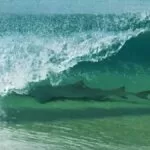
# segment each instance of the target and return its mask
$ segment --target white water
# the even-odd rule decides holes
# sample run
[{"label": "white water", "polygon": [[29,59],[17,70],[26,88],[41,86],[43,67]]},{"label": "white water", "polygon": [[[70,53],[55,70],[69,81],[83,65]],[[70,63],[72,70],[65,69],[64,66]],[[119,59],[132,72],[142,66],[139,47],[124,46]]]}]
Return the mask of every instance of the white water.
[{"label": "white water", "polygon": [[[13,33],[1,36],[0,39],[0,74],[1,72],[0,81],[0,93],[3,94],[8,92],[8,90],[15,89],[21,89],[25,87],[30,81],[36,82],[47,78],[47,75],[50,74],[56,75],[74,66],[78,63],[82,61],[100,61],[118,52],[125,42],[132,37],[136,36],[140,33],[145,31],[142,29],[135,31],[118,32],[120,33],[107,32],[107,33],[99,31],[82,33],[75,33],[72,35],[65,37],[59,36],[53,36],[47,37],[36,35],[30,34],[26,34],[22,35],[19,33]],[[59,79],[58,81],[53,84],[59,84]]]}]

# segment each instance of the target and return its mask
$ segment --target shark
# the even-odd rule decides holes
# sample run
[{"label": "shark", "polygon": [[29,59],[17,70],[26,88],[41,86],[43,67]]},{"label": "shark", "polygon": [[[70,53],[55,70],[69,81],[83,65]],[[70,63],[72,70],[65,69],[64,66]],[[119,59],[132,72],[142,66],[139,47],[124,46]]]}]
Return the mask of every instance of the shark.
[{"label": "shark", "polygon": [[49,84],[39,85],[30,89],[28,93],[25,95],[28,96],[32,97],[35,99],[40,103],[44,104],[52,101],[65,100],[77,100],[92,101],[90,100],[97,101],[104,101],[109,99],[114,96],[120,98],[127,99],[129,95],[136,96],[136,97],[148,100],[149,99],[150,91],[150,90],[138,92],[137,93],[131,92],[126,91],[126,90],[125,86],[119,87],[120,88],[108,89],[92,88],[88,86],[82,81],[79,81],[72,84],[64,85],[53,86]]}]

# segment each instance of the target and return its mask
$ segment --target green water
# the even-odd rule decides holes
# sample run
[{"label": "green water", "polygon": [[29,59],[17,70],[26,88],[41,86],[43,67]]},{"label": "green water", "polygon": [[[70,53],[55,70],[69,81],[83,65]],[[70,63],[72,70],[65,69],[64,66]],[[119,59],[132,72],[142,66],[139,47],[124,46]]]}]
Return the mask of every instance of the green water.
[{"label": "green water", "polygon": [[[12,145],[14,150],[21,149],[25,150],[26,149],[32,150],[37,149],[49,150],[53,149],[70,150],[82,149],[105,150],[118,150],[122,149],[141,150],[149,150],[150,146],[150,130],[149,126],[150,122],[150,102],[140,103],[118,102],[108,102],[104,103],[96,102],[61,102],[53,103],[46,105],[42,105],[36,103],[30,99],[23,99],[24,103],[19,103],[19,99],[14,99],[5,102],[5,111],[7,114],[6,120],[1,125],[1,141],[0,143],[3,149],[12,149]],[[8,107],[6,109],[6,102]]]},{"label": "green water", "polygon": [[[16,150],[20,149],[27,150],[79,150],[140,150],[150,150],[150,130],[149,126],[150,122],[150,101],[139,99],[135,97],[129,97],[127,100],[115,98],[110,102],[98,102],[90,101],[92,102],[72,101],[64,101],[52,102],[45,104],[38,104],[35,99],[29,97],[13,96],[7,96],[1,100],[1,109],[3,110],[2,121],[0,125],[0,138],[1,136],[0,144],[2,150]],[[112,81],[110,87],[113,86],[117,87],[122,81],[125,82],[128,91],[137,91],[144,90],[149,84],[147,81],[149,77],[148,75],[142,75],[134,77],[134,85],[132,82],[133,76],[124,77],[118,76],[116,81],[116,76],[105,74],[95,78],[95,82],[101,81],[101,86],[106,88],[108,86],[103,81]]]},{"label": "green water", "polygon": [[[150,65],[149,61],[150,55],[150,16],[149,12],[145,12],[148,5],[140,0],[137,5],[137,0],[128,0],[124,2],[112,1],[108,0],[95,3],[94,1],[80,3],[66,1],[67,5],[64,3],[58,3],[51,5],[49,2],[36,0],[35,4],[27,0],[24,4],[14,0],[5,2],[3,0],[0,3],[0,150],[150,150],[150,101],[141,99],[134,96],[129,96],[128,99],[122,99],[118,97],[111,97],[111,101],[103,102],[95,102],[92,100],[88,102],[76,101],[62,101],[52,102],[45,104],[40,104],[33,98],[25,96],[14,96],[8,95],[9,91],[13,91],[21,93],[26,91],[30,92],[30,84],[35,87],[45,82],[54,85],[69,84],[76,81],[83,80],[87,86],[104,89],[113,89],[125,86],[127,92],[137,92],[145,90],[150,90]],[[49,11],[50,6],[60,9]],[[30,6],[35,6],[33,11]],[[72,9],[74,4],[78,4],[73,7],[77,10]],[[1,97],[5,93],[7,97]],[[92,14],[95,12],[100,12],[97,14]],[[9,8],[13,7],[12,12]],[[86,12],[85,8],[88,8]]]},{"label": "green water", "polygon": [[[25,150],[79,150],[143,150],[150,150],[150,130],[149,126],[150,122],[150,101],[144,100],[131,96],[127,99],[113,98],[112,102],[96,102],[92,101],[88,102],[76,101],[70,101],[68,100],[64,101],[52,102],[45,104],[39,104],[34,98],[19,96],[8,96],[1,99],[1,108],[0,141],[0,149],[5,150],[16,150],[20,149]],[[88,83],[91,87],[93,83],[96,87],[107,88],[117,87],[124,84],[128,91],[133,91],[135,92],[148,89],[149,85],[148,81],[150,77],[146,74],[130,75],[127,76],[104,73],[95,77],[95,79]]]}]

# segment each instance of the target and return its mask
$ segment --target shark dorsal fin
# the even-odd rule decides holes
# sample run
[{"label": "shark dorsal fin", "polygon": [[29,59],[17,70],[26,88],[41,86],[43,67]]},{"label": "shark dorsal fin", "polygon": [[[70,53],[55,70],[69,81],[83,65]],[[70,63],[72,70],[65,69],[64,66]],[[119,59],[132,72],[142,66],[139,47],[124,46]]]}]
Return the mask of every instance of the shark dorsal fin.
[{"label": "shark dorsal fin", "polygon": [[82,80],[79,81],[74,84],[75,87],[86,87],[86,86]]},{"label": "shark dorsal fin", "polygon": [[147,99],[148,100],[149,99],[150,91],[150,90],[146,90],[148,91],[144,91],[136,93],[135,95],[140,98]]}]

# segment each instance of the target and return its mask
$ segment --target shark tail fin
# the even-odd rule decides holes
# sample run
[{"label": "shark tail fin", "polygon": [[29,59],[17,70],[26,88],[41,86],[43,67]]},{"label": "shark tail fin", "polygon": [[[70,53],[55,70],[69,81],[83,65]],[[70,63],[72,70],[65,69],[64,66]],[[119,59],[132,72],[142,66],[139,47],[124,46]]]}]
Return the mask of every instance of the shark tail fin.
[{"label": "shark tail fin", "polygon": [[125,86],[123,86],[114,90],[116,96],[120,97],[124,99],[127,99],[126,94],[126,90]]},{"label": "shark tail fin", "polygon": [[125,92],[126,88],[125,90],[125,86],[122,86],[119,88],[115,90],[122,92]]},{"label": "shark tail fin", "polygon": [[150,90],[145,91],[139,92],[135,94],[136,96],[143,99],[148,99],[146,100],[150,99],[148,97],[150,94]]}]

